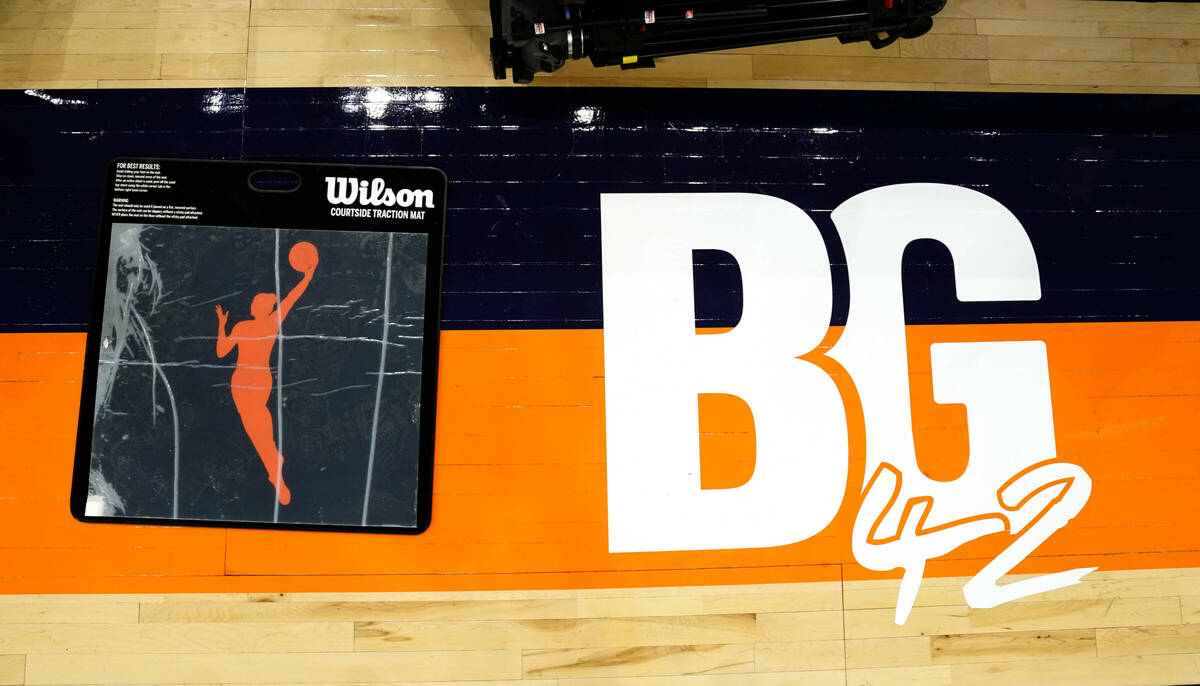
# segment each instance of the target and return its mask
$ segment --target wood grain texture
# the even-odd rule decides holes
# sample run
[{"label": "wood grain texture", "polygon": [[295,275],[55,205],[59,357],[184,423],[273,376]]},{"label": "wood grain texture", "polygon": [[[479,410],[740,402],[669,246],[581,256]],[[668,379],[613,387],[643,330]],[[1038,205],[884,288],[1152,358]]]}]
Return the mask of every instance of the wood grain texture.
[{"label": "wood grain texture", "polygon": [[778,643],[761,643],[756,645],[754,652],[754,667],[756,671],[767,672],[796,671],[812,671],[836,669],[845,666],[845,647],[842,641],[809,641]]},{"label": "wood grain texture", "polygon": [[987,663],[952,665],[950,669],[952,684],[975,684],[981,686],[1009,686],[1013,684],[1034,683],[1047,686],[1062,686],[1082,684],[1120,684],[1128,686],[1156,686],[1164,684],[1190,684],[1196,682],[1196,671],[1200,666],[1200,656],[1192,655],[1162,655]]},{"label": "wood grain texture", "polygon": [[244,79],[246,72],[246,56],[242,53],[235,52],[231,53],[183,54],[162,54],[161,79],[168,81],[214,79]]},{"label": "wood grain texture", "polygon": [[736,615],[708,615],[677,617],[644,617],[585,619],[401,622],[360,622],[354,627],[354,649],[361,651],[504,649],[562,649],[753,643],[756,639],[756,616],[748,613]]},{"label": "wood grain texture", "polygon": [[447,601],[411,601],[285,602],[208,603],[178,602],[142,605],[141,622],[280,622],[379,621],[441,619],[537,619],[573,617],[577,615],[575,600],[508,600]]},{"label": "wood grain texture", "polygon": [[80,623],[103,624],[117,624],[138,622],[139,607],[136,602],[121,602],[115,598],[112,602],[84,603],[57,602],[34,599],[26,601],[19,597],[9,602],[0,603],[0,622],[23,624],[63,624]]},{"label": "wood grain texture", "polygon": [[[130,87],[431,86],[494,85],[486,53],[491,21],[485,0],[31,0],[11,0],[0,6],[0,83],[29,87]],[[927,36],[874,50],[863,43],[844,45],[830,39],[663,59],[655,70],[594,69],[587,63],[572,64],[557,74],[537,76],[538,86],[626,86],[1017,91],[1192,93],[1198,88],[1200,5],[1185,3],[1098,2],[1083,0],[951,0]]]},{"label": "wood grain texture", "polygon": [[553,686],[845,686],[845,675],[839,670],[835,671],[718,674],[709,674],[643,677],[614,677],[564,678],[548,682],[542,680],[520,682],[527,685],[538,684]]},{"label": "wood grain texture", "polygon": [[1193,624],[1180,626],[1127,627],[1097,630],[1095,640],[1097,654],[1101,656],[1118,656],[1177,653],[1194,653],[1200,645],[1200,625]]},{"label": "wood grain texture", "polygon": [[323,683],[343,681],[369,683],[394,681],[397,677],[427,681],[453,679],[471,680],[516,678],[520,676],[520,652],[491,650],[379,653],[316,652],[310,653],[239,653],[175,654],[31,655],[26,658],[26,680],[31,683],[50,684],[176,683],[195,684],[234,682],[284,683]]},{"label": "wood grain texture", "polygon": [[[780,686],[1043,684],[1151,684],[1200,682],[1200,575],[1195,568],[1096,573],[1078,585],[989,610],[968,609],[961,595],[962,578],[927,578],[906,626],[892,624],[896,580],[647,588],[397,593],[173,594],[0,596],[0,684],[142,684],[355,683],[502,686]],[[0,4],[0,88],[386,86],[496,86],[487,63],[487,0],[7,0]],[[656,70],[624,72],[579,63],[537,81],[537,86],[629,86],[1065,92],[1200,93],[1200,4],[1067,0],[951,0],[928,37],[878,50],[826,40],[665,59]],[[225,572],[225,544],[221,531],[184,557],[168,537],[147,528],[142,545],[129,546],[122,567],[201,576]],[[62,553],[43,548],[3,557],[7,575],[55,566]],[[98,558],[80,573],[112,573],[114,563]],[[254,547],[262,542],[251,534],[238,534],[233,546]],[[47,440],[70,441],[69,429],[49,427]],[[42,373],[27,363],[10,368]]]},{"label": "wood grain texture", "polygon": [[522,671],[525,678],[534,679],[552,677],[651,676],[668,675],[718,674],[754,671],[754,646],[749,644],[730,644],[726,645],[692,645],[594,649],[528,650],[522,651]]},{"label": "wood grain texture", "polygon": [[1096,655],[1097,649],[1096,631],[1089,629],[1077,630],[1022,632],[1011,632],[941,636],[932,637],[930,645],[931,661],[935,664],[948,664],[974,662],[997,662],[1011,660],[1025,660]]},{"label": "wood grain texture", "polygon": [[853,669],[847,670],[846,681],[847,686],[951,686],[951,674],[949,668],[942,666],[914,666],[912,667],[896,667],[869,669]]},{"label": "wood grain texture", "polygon": [[968,614],[971,632],[996,631],[1054,630],[1061,629],[1178,624],[1180,619],[1180,598],[1167,596],[1148,598],[1120,598],[1091,600],[1014,602],[993,608],[973,610]]},{"label": "wood grain texture", "polygon": [[[930,589],[903,628],[892,623],[893,580],[719,586],[495,591],[0,596],[0,683],[107,684],[389,683],[431,686],[470,683],[498,686],[803,686],[919,684],[959,685],[1033,683],[1115,685],[1200,682],[1200,594],[1191,593],[1200,574],[1194,568],[1094,573],[1085,584],[989,609],[972,609],[953,599],[965,578],[926,579]],[[833,609],[795,610],[796,605],[832,603]]]},{"label": "wood grain texture", "polygon": [[346,652],[355,649],[354,627],[352,623],[316,623],[296,622],[269,624],[192,623],[162,624],[28,624],[8,623],[0,625],[0,643],[4,650],[30,654],[177,653]]},{"label": "wood grain texture", "polygon": [[917,666],[931,664],[931,638],[926,636],[900,637],[845,640],[846,668],[857,669],[880,667]]},{"label": "wood grain texture", "polygon": [[772,613],[761,613],[757,615],[756,629],[758,642],[783,642],[842,638],[844,634],[843,617],[840,611],[820,612]]},{"label": "wood grain texture", "polygon": [[0,655],[0,685],[21,684],[25,684],[25,667],[26,657],[23,655]]}]

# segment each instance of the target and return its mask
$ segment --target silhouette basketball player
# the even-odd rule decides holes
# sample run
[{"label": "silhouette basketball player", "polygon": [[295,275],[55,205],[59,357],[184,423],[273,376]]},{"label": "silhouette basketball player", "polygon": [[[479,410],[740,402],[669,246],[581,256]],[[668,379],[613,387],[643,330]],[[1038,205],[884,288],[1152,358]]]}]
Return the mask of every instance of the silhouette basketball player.
[{"label": "silhouette basketball player", "polygon": [[235,324],[231,332],[226,336],[228,314],[219,304],[215,307],[219,322],[216,354],[223,358],[236,346],[239,350],[236,367],[231,380],[232,397],[248,436],[267,470],[269,482],[276,487],[280,505],[287,505],[290,501],[290,491],[284,483],[281,475],[283,459],[276,445],[273,419],[267,404],[274,382],[270,368],[270,357],[282,322],[311,281],[318,261],[317,249],[309,242],[299,242],[289,251],[289,264],[304,276],[287,295],[275,310],[276,296],[271,293],[260,293],[253,298],[250,308],[253,318]]}]

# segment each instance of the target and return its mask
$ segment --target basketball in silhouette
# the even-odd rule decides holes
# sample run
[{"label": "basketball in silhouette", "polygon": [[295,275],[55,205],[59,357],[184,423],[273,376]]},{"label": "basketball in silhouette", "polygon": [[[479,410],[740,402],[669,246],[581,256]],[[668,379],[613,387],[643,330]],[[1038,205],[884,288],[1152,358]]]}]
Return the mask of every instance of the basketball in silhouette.
[{"label": "basketball in silhouette", "polygon": [[312,271],[318,263],[318,253],[316,248],[312,243],[305,241],[294,244],[289,252],[288,259],[289,263],[293,269],[306,273]]}]

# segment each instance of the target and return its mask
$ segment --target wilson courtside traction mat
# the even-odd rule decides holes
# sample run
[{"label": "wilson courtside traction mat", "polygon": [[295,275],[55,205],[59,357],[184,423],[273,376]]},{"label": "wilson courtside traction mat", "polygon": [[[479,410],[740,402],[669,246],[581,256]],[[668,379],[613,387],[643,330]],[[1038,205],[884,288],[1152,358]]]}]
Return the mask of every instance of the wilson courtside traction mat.
[{"label": "wilson courtside traction mat", "polygon": [[87,345],[71,503],[73,516],[89,521],[421,533],[430,523],[441,273],[447,182],[441,170],[423,168],[119,158],[109,168]]}]

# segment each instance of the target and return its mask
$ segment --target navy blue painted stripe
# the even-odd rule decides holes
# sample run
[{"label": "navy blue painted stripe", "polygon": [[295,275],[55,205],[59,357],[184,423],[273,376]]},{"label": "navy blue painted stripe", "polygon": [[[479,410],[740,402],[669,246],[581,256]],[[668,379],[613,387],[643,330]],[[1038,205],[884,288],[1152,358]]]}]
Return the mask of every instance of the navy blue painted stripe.
[{"label": "navy blue painted stripe", "polygon": [[[830,249],[836,292],[833,323],[842,323],[848,302],[844,264],[828,212],[854,194],[880,185],[920,181],[970,185],[996,198],[1016,214],[1031,235],[1041,266],[1044,296],[1038,303],[957,303],[946,251],[933,244],[914,244],[905,256],[906,315],[910,323],[1200,320],[1200,131],[1200,100],[1186,97],[621,89],[372,89],[324,89],[76,91],[0,91],[0,293],[0,331],[83,329],[86,320],[105,165],[117,155],[434,165],[445,170],[451,180],[443,308],[445,328],[598,327],[602,324],[598,201],[601,192],[737,191],[766,193],[790,200],[813,215]],[[696,264],[699,324],[720,326],[734,323],[740,311],[737,270],[717,253],[704,253]]]}]

